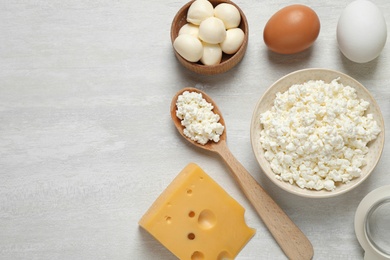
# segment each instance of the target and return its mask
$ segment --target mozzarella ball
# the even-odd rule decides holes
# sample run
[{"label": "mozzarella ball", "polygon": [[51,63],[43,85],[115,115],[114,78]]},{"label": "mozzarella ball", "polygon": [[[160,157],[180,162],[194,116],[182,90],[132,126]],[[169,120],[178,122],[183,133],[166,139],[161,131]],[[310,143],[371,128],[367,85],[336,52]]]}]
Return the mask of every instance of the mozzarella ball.
[{"label": "mozzarella ball", "polygon": [[199,32],[199,26],[190,23],[186,23],[185,25],[181,27],[178,34],[189,34],[197,38],[198,38]]},{"label": "mozzarella ball", "polygon": [[195,0],[191,5],[187,13],[187,22],[197,25],[198,25],[204,20],[214,15],[214,8],[211,3],[207,0]]},{"label": "mozzarella ball", "polygon": [[220,43],[225,40],[226,35],[226,31],[225,27],[223,23],[219,18],[211,17],[201,22],[201,23],[199,27],[199,38],[203,41],[212,44],[216,44]]},{"label": "mozzarella ball", "polygon": [[189,34],[180,34],[175,40],[173,44],[174,48],[180,55],[181,56],[188,61],[192,62],[196,62],[200,60],[203,54],[203,47],[201,41],[197,38]]},{"label": "mozzarella ball", "polygon": [[236,53],[242,44],[244,40],[244,32],[239,28],[228,29],[227,31],[225,40],[221,43],[220,44],[221,47],[223,52],[227,54],[232,54]]},{"label": "mozzarella ball", "polygon": [[220,44],[211,44],[203,42],[203,55],[200,61],[205,65],[215,65],[220,63],[222,58],[222,51],[220,46],[218,45]]},{"label": "mozzarella ball", "polygon": [[217,5],[214,10],[214,16],[222,20],[226,28],[227,29],[234,28],[238,27],[241,21],[241,16],[239,11],[234,5],[226,3],[222,3],[222,4]]}]

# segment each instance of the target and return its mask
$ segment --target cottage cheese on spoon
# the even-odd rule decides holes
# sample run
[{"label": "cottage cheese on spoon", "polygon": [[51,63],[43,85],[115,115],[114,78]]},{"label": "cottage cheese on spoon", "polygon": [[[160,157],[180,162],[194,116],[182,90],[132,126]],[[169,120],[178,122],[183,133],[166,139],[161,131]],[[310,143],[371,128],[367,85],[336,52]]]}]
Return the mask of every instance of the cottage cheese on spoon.
[{"label": "cottage cheese on spoon", "polygon": [[210,140],[218,142],[224,130],[224,126],[219,122],[220,116],[212,111],[214,107],[203,98],[201,93],[185,91],[183,94],[179,95],[176,104],[177,109],[176,112],[176,116],[181,119],[181,123],[185,128],[183,131],[184,134],[192,140],[204,145]]}]

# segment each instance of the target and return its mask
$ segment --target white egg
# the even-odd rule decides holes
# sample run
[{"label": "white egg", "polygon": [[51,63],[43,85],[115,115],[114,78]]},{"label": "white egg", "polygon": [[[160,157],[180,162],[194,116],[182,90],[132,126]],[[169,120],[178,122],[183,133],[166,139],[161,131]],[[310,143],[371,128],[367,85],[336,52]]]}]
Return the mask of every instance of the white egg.
[{"label": "white egg", "polygon": [[222,4],[217,5],[214,10],[214,16],[220,19],[224,22],[226,29],[234,28],[238,27],[241,21],[241,16],[239,11],[234,5],[226,3],[222,3]]},{"label": "white egg", "polygon": [[203,42],[203,55],[200,61],[205,65],[215,65],[220,63],[222,58],[222,51],[220,46],[218,45],[220,44],[210,44]]},{"label": "white egg", "polygon": [[195,0],[191,5],[187,13],[187,22],[197,25],[198,25],[204,20],[214,15],[214,8],[212,4],[207,0]]},{"label": "white egg", "polygon": [[379,56],[385,45],[387,38],[387,28],[385,19],[380,9],[373,3],[367,0],[356,0],[348,5],[341,14],[337,26],[337,40],[340,51],[350,60],[359,63],[369,62]]},{"label": "white egg", "polygon": [[180,55],[181,56],[188,61],[193,62],[198,62],[201,58],[203,54],[203,46],[200,40],[197,38],[189,34],[180,34],[175,40],[173,44],[174,48]]},{"label": "white egg", "polygon": [[185,25],[181,27],[178,34],[189,34],[197,38],[198,38],[199,30],[199,26],[190,23],[186,23]]},{"label": "white egg", "polygon": [[226,35],[226,31],[223,21],[218,18],[214,17],[210,17],[201,22],[199,26],[199,38],[203,41],[212,44],[216,44],[220,43],[225,40]]},{"label": "white egg", "polygon": [[239,28],[228,29],[227,31],[225,40],[221,43],[220,44],[221,47],[223,52],[227,54],[232,54],[236,53],[242,44],[244,40],[244,32]]}]

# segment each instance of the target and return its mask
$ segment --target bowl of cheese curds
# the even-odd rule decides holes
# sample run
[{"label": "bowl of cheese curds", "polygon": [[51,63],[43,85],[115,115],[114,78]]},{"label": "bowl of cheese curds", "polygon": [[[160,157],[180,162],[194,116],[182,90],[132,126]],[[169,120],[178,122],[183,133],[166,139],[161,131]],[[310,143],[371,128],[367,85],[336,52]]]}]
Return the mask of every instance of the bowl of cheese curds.
[{"label": "bowl of cheese curds", "polygon": [[211,75],[223,73],[233,68],[241,61],[245,54],[248,42],[248,22],[242,10],[234,2],[227,0],[195,0],[187,3],[179,10],[172,21],[170,34],[173,48],[177,60],[186,68],[199,74]]},{"label": "bowl of cheese curds", "polygon": [[383,150],[385,133],[383,116],[377,103],[368,90],[359,82],[347,75],[337,71],[325,69],[305,69],[288,74],[272,84],[259,100],[254,110],[251,123],[251,142],[254,154],[263,172],[271,181],[284,190],[296,195],[313,198],[333,197],[344,193],[358,186],[372,173],[380,158]]}]

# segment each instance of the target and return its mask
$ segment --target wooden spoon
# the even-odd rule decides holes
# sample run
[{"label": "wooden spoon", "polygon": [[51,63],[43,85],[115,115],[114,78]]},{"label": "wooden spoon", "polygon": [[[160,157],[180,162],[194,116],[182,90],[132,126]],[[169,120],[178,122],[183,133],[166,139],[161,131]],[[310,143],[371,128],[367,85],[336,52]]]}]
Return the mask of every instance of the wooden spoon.
[{"label": "wooden spoon", "polygon": [[[290,259],[312,259],[314,253],[312,245],[308,239],[303,233],[267,193],[257,182],[233,155],[228,148],[226,143],[226,126],[220,110],[211,98],[205,93],[195,88],[184,88],[177,93],[173,98],[170,106],[172,120],[179,132],[186,140],[199,147],[206,150],[218,153],[229,167],[235,179],[238,183],[243,192],[249,200],[285,254]],[[184,135],[183,131],[184,127],[181,125],[181,121],[176,115],[176,104],[177,98],[185,91],[201,93],[206,101],[213,104],[214,107],[213,112],[220,115],[220,123],[225,126],[225,130],[221,136],[219,142],[210,141],[203,145],[193,141]]]}]

